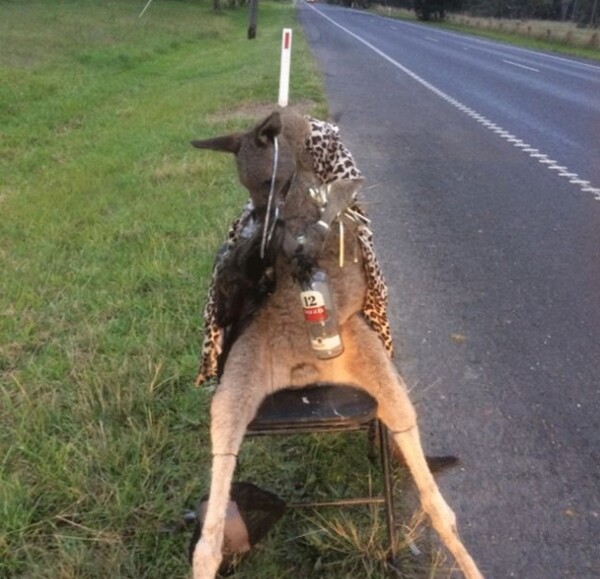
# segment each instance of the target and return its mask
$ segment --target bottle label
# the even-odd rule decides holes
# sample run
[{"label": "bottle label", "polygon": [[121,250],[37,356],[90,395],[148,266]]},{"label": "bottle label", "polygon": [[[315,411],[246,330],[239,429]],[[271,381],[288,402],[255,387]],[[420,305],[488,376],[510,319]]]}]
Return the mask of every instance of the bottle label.
[{"label": "bottle label", "polygon": [[324,338],[320,338],[312,339],[311,343],[313,350],[318,351],[329,351],[334,350],[342,346],[341,337],[337,334],[332,336]]},{"label": "bottle label", "polygon": [[328,316],[323,294],[317,291],[310,290],[301,292],[302,303],[303,307],[304,317],[307,322],[321,322],[327,320]]}]

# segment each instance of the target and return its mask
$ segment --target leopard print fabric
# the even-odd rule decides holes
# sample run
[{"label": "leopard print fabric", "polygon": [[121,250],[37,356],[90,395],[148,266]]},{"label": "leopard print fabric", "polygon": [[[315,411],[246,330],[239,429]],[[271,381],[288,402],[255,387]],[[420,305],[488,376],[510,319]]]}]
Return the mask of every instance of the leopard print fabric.
[{"label": "leopard print fabric", "polygon": [[356,166],[352,155],[342,142],[339,136],[339,128],[335,125],[309,117],[307,117],[310,127],[310,135],[306,141],[306,149],[311,155],[314,170],[317,176],[326,184],[337,180],[362,178],[361,173]]},{"label": "leopard print fabric", "polygon": [[215,294],[215,281],[218,277],[220,264],[229,250],[234,247],[238,240],[244,237],[247,228],[251,228],[253,205],[249,200],[239,217],[230,225],[225,243],[215,261],[203,313],[204,335],[200,360],[200,370],[195,384],[200,385],[209,379],[217,376],[218,370],[218,358],[221,353],[224,329],[216,323],[217,316]]},{"label": "leopard print fabric", "polygon": [[[377,333],[391,358],[393,354],[393,345],[387,312],[387,289],[383,274],[375,256],[372,232],[368,226],[369,220],[364,209],[356,201],[349,209],[347,215],[359,223],[358,236],[363,257],[367,279],[367,290],[363,310],[364,317]],[[356,179],[362,177],[349,150],[343,144],[339,136],[339,128],[333,124],[309,117],[305,117],[310,126],[310,134],[305,143],[306,149],[311,155],[314,171],[324,184],[341,179]],[[213,272],[203,315],[205,329],[201,355],[199,373],[195,384],[200,385],[208,380],[217,376],[218,363],[224,331],[216,324],[216,308],[214,292],[215,280],[219,273],[219,264],[223,256],[253,227],[252,215],[253,203],[249,201],[239,217],[232,224],[229,229],[226,243],[216,262]]]},{"label": "leopard print fabric", "polygon": [[358,238],[361,245],[367,282],[367,291],[362,311],[365,318],[378,335],[390,357],[393,357],[394,349],[387,311],[387,304],[388,292],[383,273],[374,253],[373,233],[368,226],[369,220],[364,209],[355,203],[350,209],[356,213],[362,215],[364,223],[358,227]]}]

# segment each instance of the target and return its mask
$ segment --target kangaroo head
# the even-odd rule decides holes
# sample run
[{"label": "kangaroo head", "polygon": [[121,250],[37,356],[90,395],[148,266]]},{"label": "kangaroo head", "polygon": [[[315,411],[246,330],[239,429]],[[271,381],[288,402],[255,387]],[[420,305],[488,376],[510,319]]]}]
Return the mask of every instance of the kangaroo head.
[{"label": "kangaroo head", "polygon": [[284,202],[297,168],[296,152],[297,148],[283,129],[281,114],[277,110],[247,133],[237,133],[209,139],[192,141],[193,147],[231,153],[235,155],[240,182],[247,188],[256,209],[260,214],[266,208],[270,191],[273,183],[273,202],[280,205]]}]

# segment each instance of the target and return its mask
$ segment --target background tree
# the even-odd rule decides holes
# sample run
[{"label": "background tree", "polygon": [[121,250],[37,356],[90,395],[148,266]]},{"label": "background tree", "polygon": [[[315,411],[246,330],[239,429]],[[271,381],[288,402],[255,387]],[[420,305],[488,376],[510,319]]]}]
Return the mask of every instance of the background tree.
[{"label": "background tree", "polygon": [[444,19],[445,15],[445,0],[414,0],[414,9],[417,16],[420,20],[427,21],[433,18],[440,20]]}]

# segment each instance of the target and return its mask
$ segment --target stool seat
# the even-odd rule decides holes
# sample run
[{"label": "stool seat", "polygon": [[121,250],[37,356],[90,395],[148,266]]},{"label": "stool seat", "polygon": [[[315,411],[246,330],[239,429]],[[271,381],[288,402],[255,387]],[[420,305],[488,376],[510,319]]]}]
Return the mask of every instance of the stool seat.
[{"label": "stool seat", "polygon": [[255,418],[248,426],[248,430],[254,434],[267,433],[294,433],[359,429],[376,418],[377,401],[365,391],[355,386],[321,383],[299,388],[290,388],[278,391],[266,398],[260,407]]}]

